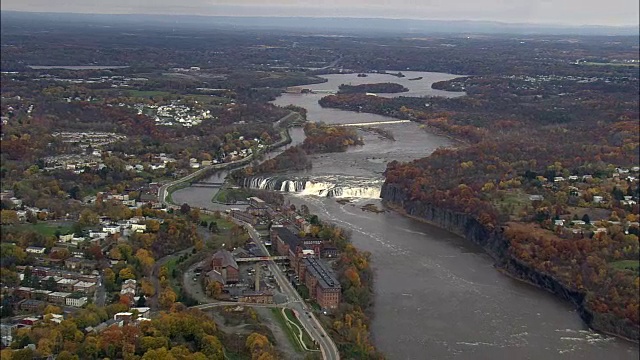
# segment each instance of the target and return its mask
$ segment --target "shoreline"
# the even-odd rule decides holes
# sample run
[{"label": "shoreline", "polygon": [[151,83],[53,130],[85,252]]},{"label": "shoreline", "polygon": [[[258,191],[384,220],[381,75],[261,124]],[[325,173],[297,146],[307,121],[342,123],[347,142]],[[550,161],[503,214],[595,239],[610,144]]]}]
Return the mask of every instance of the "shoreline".
[{"label": "shoreline", "polygon": [[[561,298],[558,294],[548,290],[533,282],[522,278],[512,273],[507,269],[498,264],[498,259],[483,247],[484,252],[491,257],[494,261],[493,267],[502,274],[520,282],[528,284],[537,288],[553,294],[555,298],[571,303],[575,309],[579,312],[588,310],[581,304],[576,304],[566,299]],[[467,241],[469,241],[465,235],[458,232],[447,229],[434,222],[415,215],[408,214],[405,209],[398,205],[393,204],[388,201],[382,200],[383,206],[405,217],[424,223],[428,224],[462,237]],[[595,332],[617,338],[640,346],[640,341],[626,337],[623,335],[614,333],[594,327],[586,321],[584,319],[580,314],[580,318],[585,325],[591,330]]]}]

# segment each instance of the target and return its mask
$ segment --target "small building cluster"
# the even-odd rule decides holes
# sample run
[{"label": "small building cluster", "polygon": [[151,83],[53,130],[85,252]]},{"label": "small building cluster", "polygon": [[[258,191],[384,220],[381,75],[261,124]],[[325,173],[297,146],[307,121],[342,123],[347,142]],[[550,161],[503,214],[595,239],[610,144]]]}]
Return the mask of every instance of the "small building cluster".
[{"label": "small building cluster", "polygon": [[271,229],[271,241],[278,255],[288,256],[290,262],[290,266],[298,277],[300,282],[303,282],[308,289],[311,297],[324,309],[328,309],[333,310],[337,308],[340,302],[341,286],[333,274],[333,272],[321,258],[320,260],[320,255],[332,255],[338,251],[319,238],[301,238],[295,234],[287,227],[279,225],[274,225]]}]

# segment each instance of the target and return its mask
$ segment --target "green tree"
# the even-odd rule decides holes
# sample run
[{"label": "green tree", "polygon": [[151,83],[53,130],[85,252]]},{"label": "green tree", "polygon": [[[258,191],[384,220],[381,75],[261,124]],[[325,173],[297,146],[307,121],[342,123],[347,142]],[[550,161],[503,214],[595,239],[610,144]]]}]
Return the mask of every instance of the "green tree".
[{"label": "green tree", "polygon": [[98,224],[99,224],[99,219],[97,214],[93,211],[89,209],[84,209],[81,213],[78,221],[78,225],[83,228],[88,227],[94,226]]}]

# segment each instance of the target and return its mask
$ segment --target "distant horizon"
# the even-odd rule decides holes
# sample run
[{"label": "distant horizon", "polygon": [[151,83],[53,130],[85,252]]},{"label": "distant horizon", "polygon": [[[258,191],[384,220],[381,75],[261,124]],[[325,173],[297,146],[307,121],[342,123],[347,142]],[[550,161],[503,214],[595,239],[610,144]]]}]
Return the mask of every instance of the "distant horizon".
[{"label": "distant horizon", "polygon": [[34,13],[57,13],[95,15],[175,15],[213,17],[306,18],[334,18],[381,19],[431,21],[461,21],[484,22],[517,25],[528,25],[556,27],[640,27],[640,4],[635,0],[610,0],[605,3],[595,0],[545,0],[538,2],[531,2],[527,0],[514,0],[504,4],[501,0],[430,0],[426,1],[406,0],[394,0],[393,4],[385,0],[327,0],[320,2],[313,0],[188,0],[181,2],[170,0],[112,0],[105,2],[98,0],[3,0],[0,4],[0,11],[10,11]]},{"label": "distant horizon", "polygon": [[565,28],[569,29],[590,28],[604,28],[625,29],[638,27],[639,34],[640,36],[640,24],[624,24],[618,25],[596,24],[575,24],[535,22],[514,22],[499,20],[491,20],[462,18],[442,19],[435,18],[401,17],[365,16],[343,15],[257,15],[203,14],[197,14],[183,13],[179,14],[171,13],[101,13],[84,12],[64,11],[49,11],[0,9],[0,13],[13,13],[63,15],[113,16],[143,16],[156,17],[172,16],[202,18],[249,18],[272,19],[282,18],[293,19],[297,18],[314,19],[353,19],[364,20],[368,19],[398,21],[450,22],[461,23],[491,24],[498,25],[549,28]]}]

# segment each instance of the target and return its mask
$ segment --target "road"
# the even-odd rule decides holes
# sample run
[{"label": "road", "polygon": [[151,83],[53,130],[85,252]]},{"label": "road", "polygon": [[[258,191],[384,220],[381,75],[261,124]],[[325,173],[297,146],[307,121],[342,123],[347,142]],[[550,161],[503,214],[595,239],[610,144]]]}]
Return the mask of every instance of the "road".
[{"label": "road", "polygon": [[[193,246],[188,248],[166,256],[158,260],[154,265],[152,269],[150,279],[156,291],[154,295],[146,299],[146,306],[150,307],[153,310],[158,310],[159,307],[158,302],[158,297],[161,290],[160,284],[158,276],[160,268],[161,267],[170,260],[174,258],[179,257],[184,254],[192,252]],[[168,275],[171,276],[171,274]]]},{"label": "road", "polygon": [[[253,157],[253,153],[247,157],[237,161],[226,163],[209,165],[186,176],[163,185],[158,190],[158,201],[164,205],[172,205],[167,203],[168,189],[171,187],[181,183],[186,182],[212,169],[221,170],[234,165],[245,163],[250,164]],[[287,144],[290,140],[287,127],[281,129],[281,140],[265,148],[267,152],[273,149]],[[279,128],[282,122],[288,120],[293,117],[298,117],[301,115],[296,112],[291,112],[274,123],[274,127]]]},{"label": "road", "polygon": [[[279,267],[273,260],[269,260],[267,263],[281,290],[288,297],[288,303],[287,307],[293,310],[298,316],[298,318],[305,329],[309,334],[319,345],[322,353],[323,359],[328,360],[338,360],[340,357],[337,347],[311,311],[290,282],[284,275]],[[262,250],[265,255],[269,254],[258,233],[250,224],[237,220],[238,223],[244,226],[254,241]]]},{"label": "road", "polygon": [[101,272],[99,279],[98,287],[96,289],[94,296],[94,302],[97,306],[101,306],[99,307],[105,306],[106,300],[106,289],[105,287],[103,273]]}]

